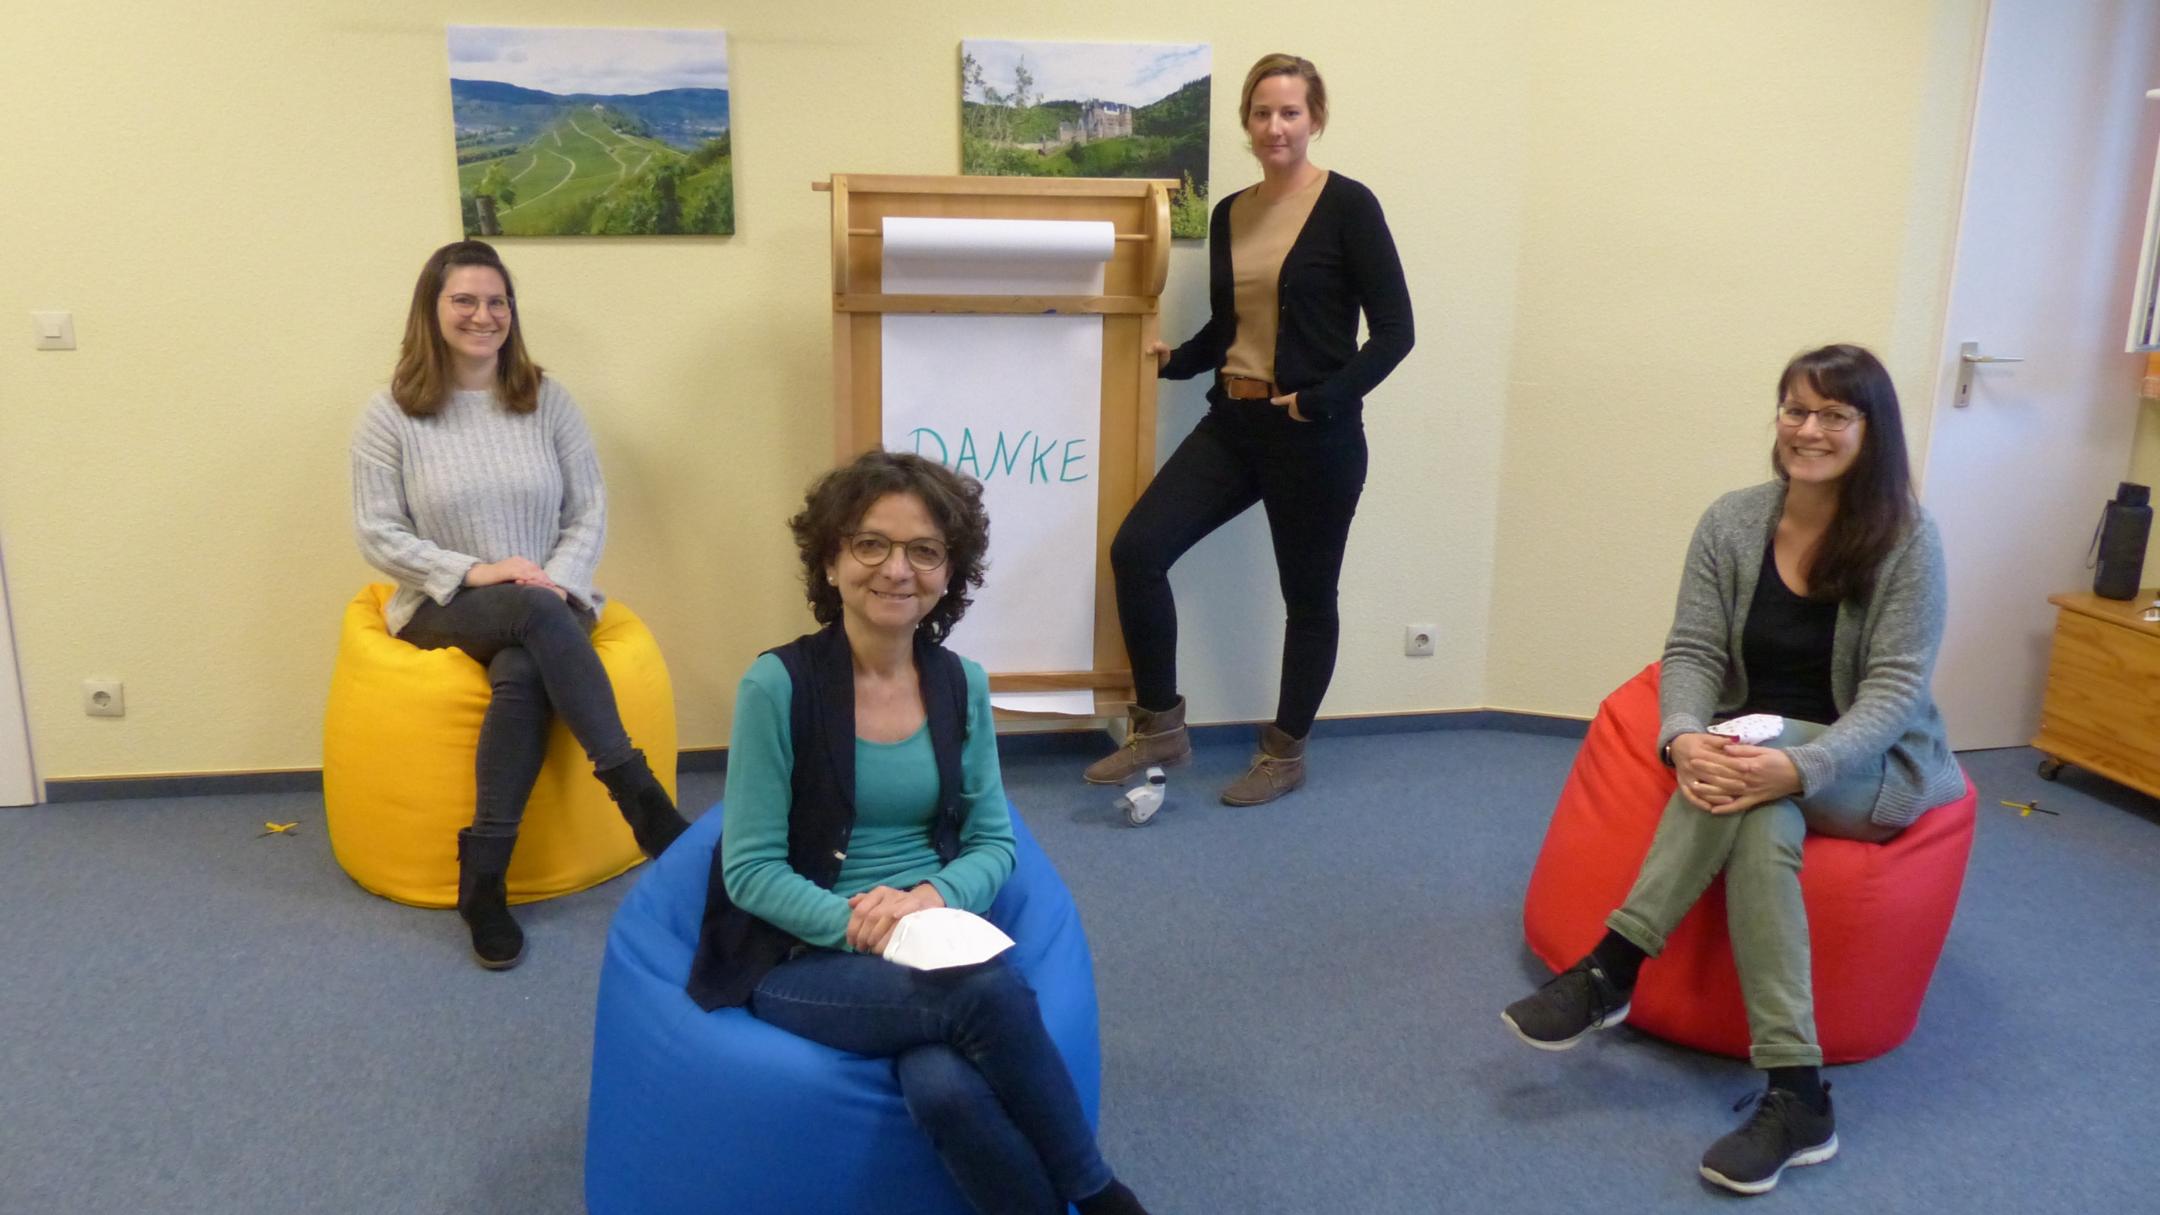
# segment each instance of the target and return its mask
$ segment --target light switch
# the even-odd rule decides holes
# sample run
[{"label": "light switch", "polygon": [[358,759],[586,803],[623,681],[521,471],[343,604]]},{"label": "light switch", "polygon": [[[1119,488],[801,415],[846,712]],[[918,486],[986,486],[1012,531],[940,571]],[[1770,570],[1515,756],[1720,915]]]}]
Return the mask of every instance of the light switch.
[{"label": "light switch", "polygon": [[64,311],[32,313],[36,336],[35,348],[41,350],[72,350],[77,348],[71,312]]}]

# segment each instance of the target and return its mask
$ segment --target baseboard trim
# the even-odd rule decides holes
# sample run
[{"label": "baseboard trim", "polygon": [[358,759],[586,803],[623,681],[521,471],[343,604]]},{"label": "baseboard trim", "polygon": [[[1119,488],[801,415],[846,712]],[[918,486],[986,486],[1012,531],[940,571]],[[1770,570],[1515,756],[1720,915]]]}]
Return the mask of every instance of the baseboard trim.
[{"label": "baseboard trim", "polygon": [[724,772],[726,767],[727,746],[707,746],[681,749],[678,753],[677,772]]},{"label": "baseboard trim", "polygon": [[[1490,730],[1558,737],[1582,738],[1590,724],[1582,719],[1513,711],[1473,709],[1407,713],[1386,713],[1328,718],[1315,721],[1313,737],[1321,739],[1458,730]],[[1100,751],[1106,731],[1092,723],[1069,730],[1000,736],[1000,752],[1009,755],[1065,754]],[[1249,743],[1261,722],[1229,722],[1193,726],[1190,730],[1196,744]]]},{"label": "baseboard trim", "polygon": [[320,794],[322,787],[321,769],[291,769],[287,770],[160,774],[117,777],[77,778],[49,778],[45,781],[44,802],[53,804],[128,799],[145,799],[252,794]]},{"label": "baseboard trim", "polygon": [[[183,773],[113,777],[47,778],[43,801],[52,804],[118,800],[261,794],[321,794],[322,772],[312,768],[189,774]],[[1314,736],[1321,739],[1452,730],[1490,730],[1579,739],[1587,732],[1587,720],[1507,710],[1474,709],[1335,717],[1315,722]],[[1000,735],[1000,753],[1015,756],[1094,754],[1104,747],[1105,730],[1091,722],[1071,729]],[[727,748],[716,746],[685,748],[678,753],[678,772],[725,772]],[[1204,744],[1248,742],[1257,723],[1219,723],[1192,727],[1195,742]]]}]

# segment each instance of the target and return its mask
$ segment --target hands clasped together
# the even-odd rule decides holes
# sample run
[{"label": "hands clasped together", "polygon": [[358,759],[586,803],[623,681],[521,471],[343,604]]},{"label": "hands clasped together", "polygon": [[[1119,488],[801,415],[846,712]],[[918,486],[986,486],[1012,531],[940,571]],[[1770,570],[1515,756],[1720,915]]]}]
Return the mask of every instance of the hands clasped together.
[{"label": "hands clasped together", "polygon": [[464,580],[465,586],[478,587],[507,583],[545,587],[567,602],[567,591],[552,580],[541,566],[524,557],[512,556],[496,562],[476,564],[467,571]]},{"label": "hands clasped together", "polygon": [[1800,792],[1803,786],[1793,761],[1782,750],[1750,745],[1710,733],[1687,733],[1673,738],[1670,748],[1681,795],[1696,808],[1712,814],[1735,814]]},{"label": "hands clasped together", "polygon": [[934,885],[923,883],[905,892],[881,885],[848,898],[851,914],[845,933],[848,946],[859,953],[882,954],[888,939],[901,918],[916,911],[943,907],[947,904]]}]

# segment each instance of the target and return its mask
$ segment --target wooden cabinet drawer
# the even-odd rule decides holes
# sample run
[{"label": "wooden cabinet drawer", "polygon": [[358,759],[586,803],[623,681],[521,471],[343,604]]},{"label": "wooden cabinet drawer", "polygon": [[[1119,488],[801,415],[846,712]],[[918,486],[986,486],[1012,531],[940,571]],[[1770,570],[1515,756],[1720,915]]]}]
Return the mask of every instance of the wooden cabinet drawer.
[{"label": "wooden cabinet drawer", "polygon": [[2033,745],[2048,753],[2141,788],[2160,788],[2160,646],[2142,631],[2064,610],[2057,619],[2039,734]]}]

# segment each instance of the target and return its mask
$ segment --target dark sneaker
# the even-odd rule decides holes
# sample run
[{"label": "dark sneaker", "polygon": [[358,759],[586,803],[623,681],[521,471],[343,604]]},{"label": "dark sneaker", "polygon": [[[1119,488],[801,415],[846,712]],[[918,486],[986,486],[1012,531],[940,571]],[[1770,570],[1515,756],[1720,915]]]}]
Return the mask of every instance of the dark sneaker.
[{"label": "dark sneaker", "polygon": [[1826,1084],[1824,1112],[1816,1113],[1796,1093],[1772,1088],[1755,1098],[1756,1109],[1741,1127],[1719,1139],[1706,1151],[1700,1166],[1701,1177],[1740,1194],[1761,1194],[1775,1187],[1785,1167],[1818,1164],[1833,1158],[1839,1147]]},{"label": "dark sneaker", "polygon": [[1509,1005],[1502,1015],[1503,1021],[1526,1043],[1542,1050],[1556,1051],[1568,1049],[1587,1034],[1625,1022],[1631,1006],[1630,991],[1619,988],[1596,962],[1588,956],[1553,978],[1533,994]]}]

